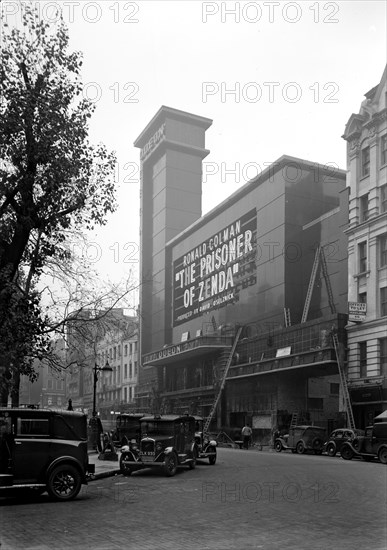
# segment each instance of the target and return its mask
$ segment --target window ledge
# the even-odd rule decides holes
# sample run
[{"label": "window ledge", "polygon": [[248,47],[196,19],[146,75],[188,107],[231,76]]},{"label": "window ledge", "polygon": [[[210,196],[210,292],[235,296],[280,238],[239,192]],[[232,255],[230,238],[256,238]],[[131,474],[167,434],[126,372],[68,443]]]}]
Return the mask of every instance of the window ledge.
[{"label": "window ledge", "polygon": [[368,277],[370,273],[370,270],[369,270],[356,274],[354,274],[353,277],[355,279],[362,278],[360,277],[366,276]]}]

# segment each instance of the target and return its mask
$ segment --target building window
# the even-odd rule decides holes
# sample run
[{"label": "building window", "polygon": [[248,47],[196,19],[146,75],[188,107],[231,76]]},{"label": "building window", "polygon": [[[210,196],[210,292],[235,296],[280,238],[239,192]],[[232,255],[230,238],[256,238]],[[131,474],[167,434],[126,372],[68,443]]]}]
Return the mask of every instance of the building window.
[{"label": "building window", "polygon": [[116,360],[117,356],[117,349],[118,348],[114,347],[114,360]]},{"label": "building window", "polygon": [[361,173],[362,177],[365,177],[369,175],[370,171],[370,150],[369,146],[368,146],[361,150]]},{"label": "building window", "polygon": [[379,239],[380,259],[380,267],[384,267],[387,266],[387,234],[383,234]]},{"label": "building window", "polygon": [[359,243],[358,248],[359,268],[359,273],[363,273],[367,271],[367,242],[365,241],[366,242]]},{"label": "building window", "polygon": [[132,352],[132,345],[130,342],[129,347],[129,353],[131,356]]},{"label": "building window", "polygon": [[361,342],[357,345],[359,345],[359,356],[360,374],[360,378],[365,378],[367,375],[367,342]]},{"label": "building window", "polygon": [[365,292],[361,292],[363,293],[359,293],[358,297],[358,301],[361,303],[367,303],[367,293]]},{"label": "building window", "polygon": [[52,379],[48,379],[47,382],[47,389],[53,389],[53,381]]},{"label": "building window", "polygon": [[368,220],[369,216],[369,212],[368,208],[369,204],[369,195],[367,194],[360,197],[360,222],[363,222]]},{"label": "building window", "polygon": [[134,375],[137,375],[138,369],[138,363],[136,360],[134,363]]},{"label": "building window", "polygon": [[382,375],[386,375],[387,373],[387,338],[384,338],[379,340],[380,360],[380,374]]},{"label": "building window", "polygon": [[121,345],[117,346],[118,353],[118,357],[121,357]]},{"label": "building window", "polygon": [[387,316],[387,287],[382,287],[380,290],[380,309],[381,315],[382,317]]},{"label": "building window", "polygon": [[323,410],[323,398],[308,398],[308,408],[311,410]]},{"label": "building window", "polygon": [[128,347],[126,344],[124,347],[124,356],[127,356],[128,354]]},{"label": "building window", "polygon": [[339,395],[339,389],[340,385],[337,383],[330,383],[330,394],[333,395]]},{"label": "building window", "polygon": [[125,387],[124,390],[124,402],[127,402],[127,387]]},{"label": "building window", "polygon": [[132,378],[132,363],[130,363],[129,366],[129,378]]},{"label": "building window", "polygon": [[126,380],[128,372],[127,369],[127,364],[124,364],[124,377]]},{"label": "building window", "polygon": [[380,213],[382,213],[387,212],[387,184],[380,187]]},{"label": "building window", "polygon": [[387,134],[383,134],[385,135],[381,136],[381,164],[382,166],[386,164],[387,164]]},{"label": "building window", "polygon": [[129,390],[129,400],[131,403],[132,399],[132,387],[130,387]]},{"label": "building window", "polygon": [[136,353],[138,344],[136,341],[134,344],[134,350]]}]

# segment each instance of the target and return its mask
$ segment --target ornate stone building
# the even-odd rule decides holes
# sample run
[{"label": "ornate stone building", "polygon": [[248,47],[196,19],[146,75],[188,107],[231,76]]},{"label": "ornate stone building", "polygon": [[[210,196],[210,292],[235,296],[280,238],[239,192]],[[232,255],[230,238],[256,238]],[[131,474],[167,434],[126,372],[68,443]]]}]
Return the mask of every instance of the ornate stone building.
[{"label": "ornate stone building", "polygon": [[348,168],[347,183],[350,188],[348,239],[348,296],[349,304],[348,345],[348,375],[356,425],[360,428],[372,423],[375,416],[387,408],[387,116],[386,68],[379,84],[366,93],[359,112],[350,116],[343,137],[347,142],[347,158]]}]

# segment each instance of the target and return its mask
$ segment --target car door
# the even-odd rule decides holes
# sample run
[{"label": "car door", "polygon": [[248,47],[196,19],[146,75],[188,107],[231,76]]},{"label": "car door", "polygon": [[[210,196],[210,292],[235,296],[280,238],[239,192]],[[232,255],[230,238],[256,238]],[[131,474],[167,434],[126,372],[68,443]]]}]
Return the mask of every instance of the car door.
[{"label": "car door", "polygon": [[2,412],[0,415],[0,474],[6,474],[10,473],[10,467],[12,466],[13,458],[14,441],[12,421],[12,416],[7,412]]},{"label": "car door", "polygon": [[372,454],[374,451],[373,452],[374,442],[373,431],[372,427],[368,427],[365,431],[365,436],[364,440],[363,449],[362,449],[364,452]]},{"label": "car door", "polygon": [[342,430],[336,430],[336,432],[334,438],[334,439],[336,446],[337,451],[341,451],[340,450],[344,441],[344,431]]},{"label": "car door", "polygon": [[49,461],[50,445],[50,440],[49,417],[36,416],[28,415],[18,415],[16,418],[14,440],[13,472],[14,476],[14,481],[19,480],[25,483],[32,483],[40,481],[44,475],[46,466]]}]

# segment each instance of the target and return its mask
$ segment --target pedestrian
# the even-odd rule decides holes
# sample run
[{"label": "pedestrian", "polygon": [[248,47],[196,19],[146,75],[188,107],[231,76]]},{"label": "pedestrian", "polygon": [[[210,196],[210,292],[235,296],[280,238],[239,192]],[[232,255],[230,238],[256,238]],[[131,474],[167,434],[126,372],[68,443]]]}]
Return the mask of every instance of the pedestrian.
[{"label": "pedestrian", "polygon": [[246,424],[242,429],[241,434],[242,432],[243,443],[243,447],[246,449],[248,449],[251,441],[252,431],[252,430],[249,424]]}]

